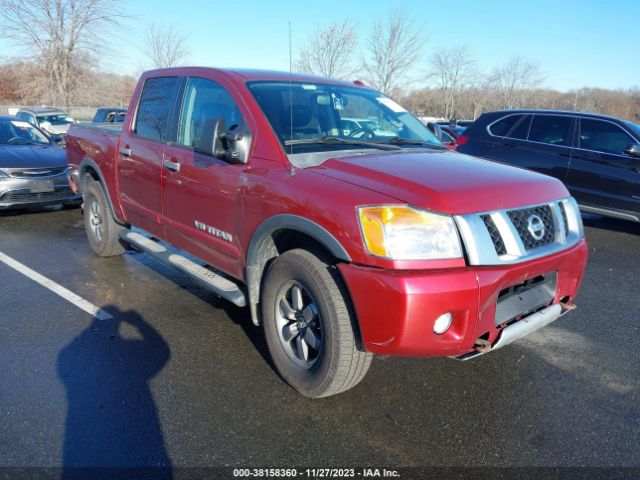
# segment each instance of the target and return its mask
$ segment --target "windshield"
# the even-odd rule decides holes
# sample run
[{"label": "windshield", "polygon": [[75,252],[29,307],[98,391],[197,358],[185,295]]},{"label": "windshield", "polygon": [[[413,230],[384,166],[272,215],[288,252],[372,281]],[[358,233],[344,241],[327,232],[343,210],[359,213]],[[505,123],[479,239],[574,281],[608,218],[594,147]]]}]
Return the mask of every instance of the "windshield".
[{"label": "windshield", "polygon": [[373,90],[366,88],[318,83],[282,82],[261,81],[251,82],[248,86],[270,123],[276,134],[288,153],[301,153],[360,148],[367,144],[391,144],[406,148],[442,146],[436,137],[415,117],[391,99]]},{"label": "windshield", "polygon": [[640,125],[628,121],[626,122],[625,122],[628,127],[630,127],[636,137],[636,140],[640,141]]},{"label": "windshield", "polygon": [[48,144],[50,143],[47,137],[39,130],[28,122],[17,120],[10,120],[0,119],[0,145],[38,144]]},{"label": "windshield", "polygon": [[48,122],[52,125],[64,125],[73,123],[73,120],[65,114],[61,113],[62,114],[43,115],[39,115],[37,118],[39,123]]}]

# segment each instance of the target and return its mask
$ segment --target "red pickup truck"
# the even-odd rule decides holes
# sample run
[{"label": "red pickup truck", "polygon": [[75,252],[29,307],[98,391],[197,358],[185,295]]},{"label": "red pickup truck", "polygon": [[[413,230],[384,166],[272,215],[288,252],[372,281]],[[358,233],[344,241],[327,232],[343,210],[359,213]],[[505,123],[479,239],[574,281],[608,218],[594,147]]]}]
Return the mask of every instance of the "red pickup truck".
[{"label": "red pickup truck", "polygon": [[[336,394],[355,386],[367,373],[373,354],[472,358],[508,344],[553,321],[571,309],[586,265],[587,249],[578,208],[561,182],[547,176],[450,152],[416,118],[391,99],[364,85],[295,74],[191,67],[150,71],[140,78],[121,128],[73,124],[66,139],[72,184],[83,193],[85,225],[90,245],[99,256],[114,256],[133,246],[172,266],[240,307],[249,306],[254,324],[262,325],[273,361],[281,376],[301,394],[315,398]],[[356,129],[344,127],[342,118],[365,118],[367,126]]]}]

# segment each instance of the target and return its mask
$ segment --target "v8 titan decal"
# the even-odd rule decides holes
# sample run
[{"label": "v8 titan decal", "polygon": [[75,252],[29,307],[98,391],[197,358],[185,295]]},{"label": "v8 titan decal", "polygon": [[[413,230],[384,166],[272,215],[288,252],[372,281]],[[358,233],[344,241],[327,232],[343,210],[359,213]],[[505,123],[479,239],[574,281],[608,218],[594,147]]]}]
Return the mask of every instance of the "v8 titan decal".
[{"label": "v8 titan decal", "polygon": [[228,242],[232,242],[233,238],[232,234],[218,229],[212,226],[207,225],[195,219],[195,225],[197,229],[204,231],[212,235]]}]

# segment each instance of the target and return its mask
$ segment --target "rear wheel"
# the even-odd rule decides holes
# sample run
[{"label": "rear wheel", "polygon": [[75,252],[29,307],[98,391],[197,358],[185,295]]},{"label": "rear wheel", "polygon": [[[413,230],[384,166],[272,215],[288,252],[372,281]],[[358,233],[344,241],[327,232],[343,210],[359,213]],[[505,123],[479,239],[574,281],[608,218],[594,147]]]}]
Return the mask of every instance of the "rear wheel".
[{"label": "rear wheel", "polygon": [[318,398],[334,395],[352,388],[363,379],[370,366],[372,355],[359,349],[357,343],[357,326],[343,282],[335,268],[308,251],[296,249],[284,253],[273,262],[266,273],[261,300],[265,335],[270,352],[278,372],[292,387],[307,397]]},{"label": "rear wheel", "polygon": [[120,242],[119,233],[125,228],[115,222],[113,215],[107,201],[105,192],[101,184],[92,180],[87,186],[84,192],[84,218],[85,228],[89,242],[94,252],[99,256],[106,257],[118,255],[122,254],[125,250]]}]

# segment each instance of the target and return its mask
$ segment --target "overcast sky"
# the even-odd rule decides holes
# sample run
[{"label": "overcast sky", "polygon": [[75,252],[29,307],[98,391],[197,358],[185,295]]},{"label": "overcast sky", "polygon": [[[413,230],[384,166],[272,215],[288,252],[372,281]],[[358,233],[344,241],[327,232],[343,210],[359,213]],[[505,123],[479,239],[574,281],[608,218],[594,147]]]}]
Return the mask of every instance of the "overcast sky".
[{"label": "overcast sky", "polygon": [[[191,52],[189,63],[195,65],[288,70],[288,22],[292,23],[294,60],[297,50],[315,26],[349,18],[358,28],[362,46],[365,42],[374,20],[385,16],[393,8],[403,8],[422,29],[427,39],[422,60],[415,68],[414,75],[423,86],[430,82],[423,77],[428,57],[435,49],[468,43],[480,67],[486,71],[503,63],[516,54],[537,62],[545,76],[545,86],[565,91],[586,86],[609,88],[627,88],[640,85],[640,62],[637,57],[640,44],[640,0],[537,0],[533,1],[499,0],[452,0],[362,1],[358,0],[272,1],[136,0],[127,3],[127,11],[133,18],[126,22],[124,38],[116,43],[109,60],[102,63],[105,69],[136,75],[145,66],[141,54],[144,32],[149,23],[173,24],[187,37]],[[0,38],[0,56],[9,57],[12,51],[8,43]]]}]

